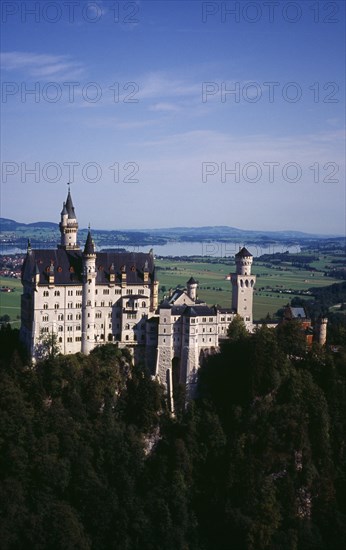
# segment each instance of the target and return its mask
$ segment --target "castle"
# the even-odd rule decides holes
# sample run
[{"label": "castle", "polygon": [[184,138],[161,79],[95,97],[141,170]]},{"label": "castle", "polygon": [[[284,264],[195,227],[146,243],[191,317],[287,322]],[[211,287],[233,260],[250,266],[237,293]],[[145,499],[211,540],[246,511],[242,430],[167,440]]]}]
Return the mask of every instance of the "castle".
[{"label": "castle", "polygon": [[227,329],[236,314],[241,315],[249,331],[253,330],[253,295],[256,277],[250,273],[254,256],[244,247],[235,255],[236,271],[231,275],[232,291],[232,307],[228,309],[217,306],[210,307],[197,296],[198,283],[193,277],[189,279],[185,290],[176,290],[159,305],[158,300],[158,281],[156,277],[153,253],[96,252],[90,229],[83,250],[78,245],[78,223],[69,188],[66,202],[63,206],[60,223],[60,243],[56,250],[32,249],[29,243],[22,271],[23,293],[21,299],[21,338],[34,361],[38,358],[44,337],[53,333],[62,354],[70,354],[80,352],[87,354],[96,346],[109,342],[117,343],[121,347],[130,347],[136,360],[145,361],[159,381],[166,386],[168,394],[172,397],[174,383],[179,382],[187,385],[188,393],[192,395],[198,369],[204,357],[218,349],[221,339],[227,337]]}]

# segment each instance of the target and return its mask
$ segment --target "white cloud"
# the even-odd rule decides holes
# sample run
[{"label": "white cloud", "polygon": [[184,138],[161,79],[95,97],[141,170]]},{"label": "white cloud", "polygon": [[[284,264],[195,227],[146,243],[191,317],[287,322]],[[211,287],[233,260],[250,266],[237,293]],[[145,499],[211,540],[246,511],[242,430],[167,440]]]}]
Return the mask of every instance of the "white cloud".
[{"label": "white cloud", "polygon": [[57,79],[76,78],[80,76],[84,73],[84,68],[82,64],[71,59],[70,56],[60,55],[39,54],[30,52],[23,52],[14,51],[10,52],[1,52],[0,59],[3,70],[12,71],[21,71],[27,76],[41,78],[47,77]]}]

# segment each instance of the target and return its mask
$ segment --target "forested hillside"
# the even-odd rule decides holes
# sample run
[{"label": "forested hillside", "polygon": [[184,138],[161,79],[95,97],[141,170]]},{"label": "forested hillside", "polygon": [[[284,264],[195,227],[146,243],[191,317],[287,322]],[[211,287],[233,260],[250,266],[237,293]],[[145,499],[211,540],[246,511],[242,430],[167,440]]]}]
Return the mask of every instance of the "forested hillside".
[{"label": "forested hillside", "polygon": [[94,350],[89,356],[59,356],[45,360],[32,368],[18,346],[17,332],[5,327],[0,330],[1,361],[0,368],[0,546],[2,550],[52,549],[181,550],[340,550],[346,547],[346,463],[345,459],[346,397],[346,359],[343,347],[335,354],[317,347],[307,353],[297,325],[293,323],[276,331],[264,328],[250,337],[235,323],[221,352],[211,357],[200,372],[198,398],[186,408],[179,404],[174,418],[167,411],[162,389],[142,367],[132,367],[130,354],[111,345]]}]

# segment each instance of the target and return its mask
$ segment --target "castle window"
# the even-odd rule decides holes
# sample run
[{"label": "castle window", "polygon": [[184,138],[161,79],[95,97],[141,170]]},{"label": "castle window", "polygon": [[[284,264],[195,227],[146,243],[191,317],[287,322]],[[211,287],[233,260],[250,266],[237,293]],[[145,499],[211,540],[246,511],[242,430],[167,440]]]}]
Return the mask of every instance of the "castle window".
[{"label": "castle window", "polygon": [[72,343],[73,342],[73,338],[72,337],[68,337],[67,340],[68,343]]},{"label": "castle window", "polygon": [[144,294],[144,289],[139,289],[138,292],[138,294]]},{"label": "castle window", "polygon": [[115,289],[115,294],[121,294],[121,290],[119,289]]},{"label": "castle window", "polygon": [[44,291],[43,294],[44,297],[48,297],[49,295],[49,291]]},{"label": "castle window", "polygon": [[87,302],[87,306],[91,306],[91,302],[89,299]]},{"label": "castle window", "polygon": [[127,334],[125,338],[127,340],[129,340],[129,336]]},{"label": "castle window", "polygon": [[77,290],[76,292],[76,296],[82,296],[82,290]]},{"label": "castle window", "polygon": [[81,314],[77,314],[76,316],[76,320],[80,320],[81,318]]},{"label": "castle window", "polygon": [[72,290],[68,290],[68,296],[73,296],[73,291]]},{"label": "castle window", "polygon": [[47,322],[49,319],[48,315],[44,315],[42,318],[43,323],[44,322]]},{"label": "castle window", "polygon": [[72,326],[68,326],[67,329],[67,331],[71,332],[73,329],[73,327]]},{"label": "castle window", "polygon": [[103,294],[105,295],[109,295],[109,289],[103,289]]},{"label": "castle window", "polygon": [[81,338],[82,337],[79,336],[75,337],[75,341],[78,342],[82,341],[81,340]]},{"label": "castle window", "polygon": [[54,306],[55,311],[56,310],[59,309],[59,305],[57,302]]},{"label": "castle window", "polygon": [[54,293],[54,296],[60,296],[60,291],[56,290]]},{"label": "castle window", "polygon": [[133,294],[133,290],[132,289],[128,289],[127,292],[130,296],[131,295]]},{"label": "castle window", "polygon": [[73,309],[73,303],[71,302],[70,301],[67,305],[67,307],[71,309],[72,307]]},{"label": "castle window", "polygon": [[97,296],[98,292],[98,289],[95,289],[95,293]]},{"label": "castle window", "polygon": [[62,337],[59,337],[59,341],[58,339],[59,343],[62,343]]},{"label": "castle window", "polygon": [[67,316],[67,320],[73,320],[73,315],[72,314],[68,314]]},{"label": "castle window", "polygon": [[113,328],[112,327],[112,324],[111,323],[108,325],[109,329]]},{"label": "castle window", "polygon": [[109,307],[112,307],[112,301],[109,301]]},{"label": "castle window", "polygon": [[44,310],[48,309],[48,305],[46,302],[43,306],[43,309],[46,309]]},{"label": "castle window", "polygon": [[103,301],[101,301],[101,307],[104,307],[105,306],[105,302]]},{"label": "castle window", "polygon": [[206,322],[206,317],[204,317],[203,319],[202,317],[202,322]]},{"label": "castle window", "polygon": [[144,301],[142,301],[142,307],[146,307],[146,302]]},{"label": "castle window", "polygon": [[60,325],[59,327],[58,325],[58,332],[63,332],[64,328],[64,327]]},{"label": "castle window", "polygon": [[59,314],[58,317],[58,321],[62,321],[64,318],[63,314]]},{"label": "castle window", "polygon": [[108,335],[108,340],[110,343],[113,339],[113,336],[110,332]]},{"label": "castle window", "polygon": [[209,322],[213,322],[213,318],[211,318],[213,317],[209,318]]}]

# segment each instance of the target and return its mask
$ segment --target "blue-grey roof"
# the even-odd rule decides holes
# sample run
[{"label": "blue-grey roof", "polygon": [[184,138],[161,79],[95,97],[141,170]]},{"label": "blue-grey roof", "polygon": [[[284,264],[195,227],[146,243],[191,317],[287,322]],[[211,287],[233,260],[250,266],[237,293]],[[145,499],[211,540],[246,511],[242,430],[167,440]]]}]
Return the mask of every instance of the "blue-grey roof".
[{"label": "blue-grey roof", "polygon": [[90,230],[89,229],[88,233],[84,249],[84,255],[91,255],[95,254],[95,247],[91,234]]},{"label": "blue-grey roof", "polygon": [[76,219],[76,216],[72,200],[71,195],[69,190],[68,193],[68,194],[65,207],[68,214],[68,218],[71,219]]},{"label": "blue-grey roof", "polygon": [[[55,285],[78,284],[82,283],[83,258],[82,251],[78,250],[66,250],[62,248],[52,250],[43,250],[33,249],[26,256],[22,270],[22,278],[30,283],[35,272],[35,263],[37,265],[40,276],[39,284],[48,284],[49,269],[52,261],[54,266],[55,281]],[[96,252],[96,269],[97,273],[96,284],[108,284],[110,280],[110,273],[115,274],[115,284],[121,283],[121,267],[126,274],[126,279],[128,284],[134,284],[143,285],[144,277],[143,271],[146,259],[148,261],[149,277],[149,284],[154,280],[154,260],[152,255],[145,253],[138,253]]]},{"label": "blue-grey roof", "polygon": [[292,318],[296,318],[299,319],[299,318],[303,319],[307,318],[306,313],[303,307],[290,307]]},{"label": "blue-grey roof", "polygon": [[252,255],[244,246],[235,256],[236,258],[239,257],[252,257]]}]

